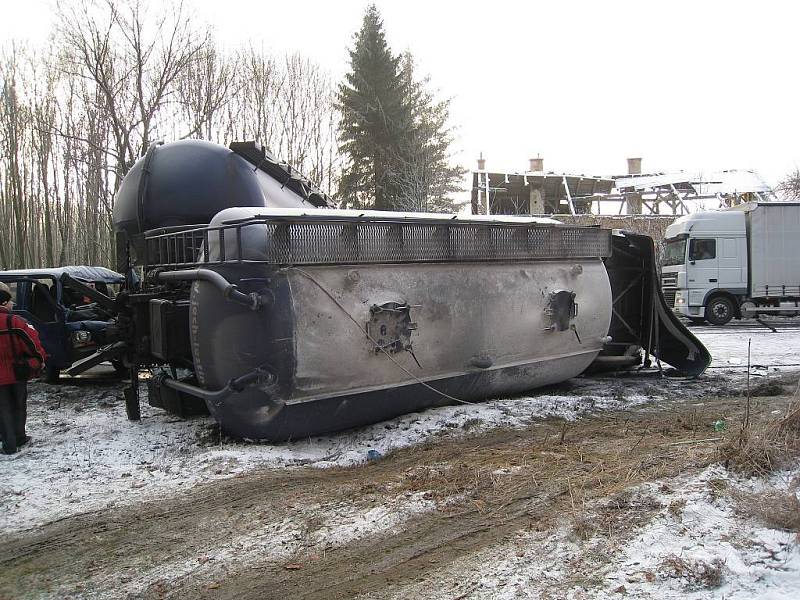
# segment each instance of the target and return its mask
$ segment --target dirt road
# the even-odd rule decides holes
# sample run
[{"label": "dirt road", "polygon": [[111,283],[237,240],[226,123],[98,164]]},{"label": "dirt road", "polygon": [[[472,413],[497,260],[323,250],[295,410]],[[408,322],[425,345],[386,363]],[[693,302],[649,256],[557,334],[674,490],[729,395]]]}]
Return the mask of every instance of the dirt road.
[{"label": "dirt road", "polygon": [[[710,424],[719,419],[735,423],[742,409],[741,397],[714,397],[698,402],[679,399],[630,411],[601,414],[569,423],[558,420],[542,421],[523,431],[501,431],[402,450],[374,463],[346,469],[307,469],[258,473],[198,486],[169,499],[85,514],[49,524],[41,529],[7,536],[0,540],[0,590],[8,597],[81,597],[96,594],[103,597],[338,598],[381,594],[388,589],[417,581],[436,568],[505,541],[521,530],[545,530],[572,518],[577,532],[586,527],[611,531],[618,537],[649,518],[655,507],[626,496],[627,488],[703,468],[716,458],[716,441],[698,441],[717,437]],[[352,536],[344,543],[322,534],[343,518],[387,507],[400,507],[386,512],[387,526]],[[756,413],[773,411],[787,401],[782,395],[756,402]],[[391,516],[409,502],[422,502],[423,510],[413,510],[400,520]],[[593,506],[591,523],[585,520],[588,506]]]}]

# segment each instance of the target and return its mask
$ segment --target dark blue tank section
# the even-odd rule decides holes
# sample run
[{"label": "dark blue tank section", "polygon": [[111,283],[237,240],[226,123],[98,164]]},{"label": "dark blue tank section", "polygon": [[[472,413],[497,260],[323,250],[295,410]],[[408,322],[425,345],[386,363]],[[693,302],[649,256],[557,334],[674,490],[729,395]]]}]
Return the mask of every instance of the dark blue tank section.
[{"label": "dark blue tank section", "polygon": [[114,229],[127,233],[130,238],[150,229],[171,226],[208,223],[215,214],[225,208],[237,206],[265,207],[265,198],[251,163],[229,149],[209,142],[197,140],[185,140],[172,143],[152,146],[145,157],[138,161],[124,179],[116,198],[113,214]]}]

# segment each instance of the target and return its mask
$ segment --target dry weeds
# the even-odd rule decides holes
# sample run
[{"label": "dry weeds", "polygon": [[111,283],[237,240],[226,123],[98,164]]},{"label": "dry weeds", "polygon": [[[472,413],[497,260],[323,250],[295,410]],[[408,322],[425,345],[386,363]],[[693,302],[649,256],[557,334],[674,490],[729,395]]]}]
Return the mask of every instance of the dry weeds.
[{"label": "dry weeds", "polygon": [[688,559],[672,554],[664,558],[659,567],[658,572],[664,578],[680,579],[685,581],[687,590],[717,589],[722,583],[725,563],[721,558],[716,558],[709,562],[701,560]]},{"label": "dry weeds", "polygon": [[587,541],[594,537],[604,537],[609,539],[637,528],[647,521],[659,510],[663,508],[663,504],[655,497],[647,493],[635,493],[629,490],[625,490],[612,496],[598,505],[586,504],[572,514],[571,531],[573,539]]},{"label": "dry weeds", "polygon": [[609,497],[623,503],[623,495],[618,495],[628,487],[673,472],[677,457],[691,464],[697,455],[663,447],[652,438],[639,446],[637,454],[628,452],[632,436],[624,436],[616,444],[606,438],[601,445],[588,438],[576,437],[580,443],[561,442],[561,428],[554,430],[550,437],[535,439],[521,432],[514,443],[503,446],[465,448],[458,458],[448,456],[445,448],[429,447],[424,460],[402,473],[402,487],[413,492],[430,492],[435,500],[460,499],[468,503],[479,499],[490,507],[500,508],[516,498],[527,497],[541,489],[561,489],[560,494],[567,498],[573,515],[581,512],[588,497]]},{"label": "dry weeds", "polygon": [[726,467],[749,476],[763,476],[790,465],[800,454],[800,400],[795,392],[795,396],[783,415],[777,419],[769,419],[744,424],[738,431],[731,432],[720,448],[721,458]]},{"label": "dry weeds", "polygon": [[800,479],[794,481],[788,490],[772,490],[757,492],[736,491],[732,495],[735,501],[737,511],[756,519],[764,525],[770,528],[793,532],[800,532],[800,501],[797,496]]}]

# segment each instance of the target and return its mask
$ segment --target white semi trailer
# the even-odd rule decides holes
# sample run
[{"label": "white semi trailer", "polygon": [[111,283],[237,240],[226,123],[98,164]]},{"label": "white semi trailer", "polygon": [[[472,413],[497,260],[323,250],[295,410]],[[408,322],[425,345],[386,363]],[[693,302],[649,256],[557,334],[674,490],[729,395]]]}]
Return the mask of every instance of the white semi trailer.
[{"label": "white semi trailer", "polygon": [[716,325],[727,324],[732,318],[753,317],[763,314],[800,315],[800,203],[752,202],[721,211],[704,211],[681,217],[666,229],[662,265],[662,287],[665,298],[676,313],[699,323],[706,321]]}]

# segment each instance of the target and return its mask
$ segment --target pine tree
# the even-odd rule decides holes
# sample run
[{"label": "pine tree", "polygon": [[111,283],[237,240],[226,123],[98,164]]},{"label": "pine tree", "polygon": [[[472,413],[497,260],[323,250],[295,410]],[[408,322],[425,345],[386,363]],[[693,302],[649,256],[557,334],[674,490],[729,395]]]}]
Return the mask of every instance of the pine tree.
[{"label": "pine tree", "polygon": [[367,8],[360,31],[354,37],[354,47],[350,50],[351,70],[339,86],[338,107],[342,114],[339,138],[342,152],[348,159],[340,181],[339,194],[345,206],[358,207],[373,207],[380,210],[392,209],[397,196],[395,170],[405,132],[410,128],[410,117],[399,67],[399,58],[393,55],[386,41],[381,17],[374,4]]},{"label": "pine tree", "polygon": [[413,56],[407,50],[401,58],[401,74],[406,104],[413,119],[401,145],[401,152],[392,174],[397,192],[394,204],[397,210],[429,212],[449,212],[455,210],[451,194],[462,189],[460,183],[465,171],[459,166],[452,165],[450,149],[453,139],[453,129],[448,125],[450,99],[437,100],[431,90],[429,76],[417,81]]}]

